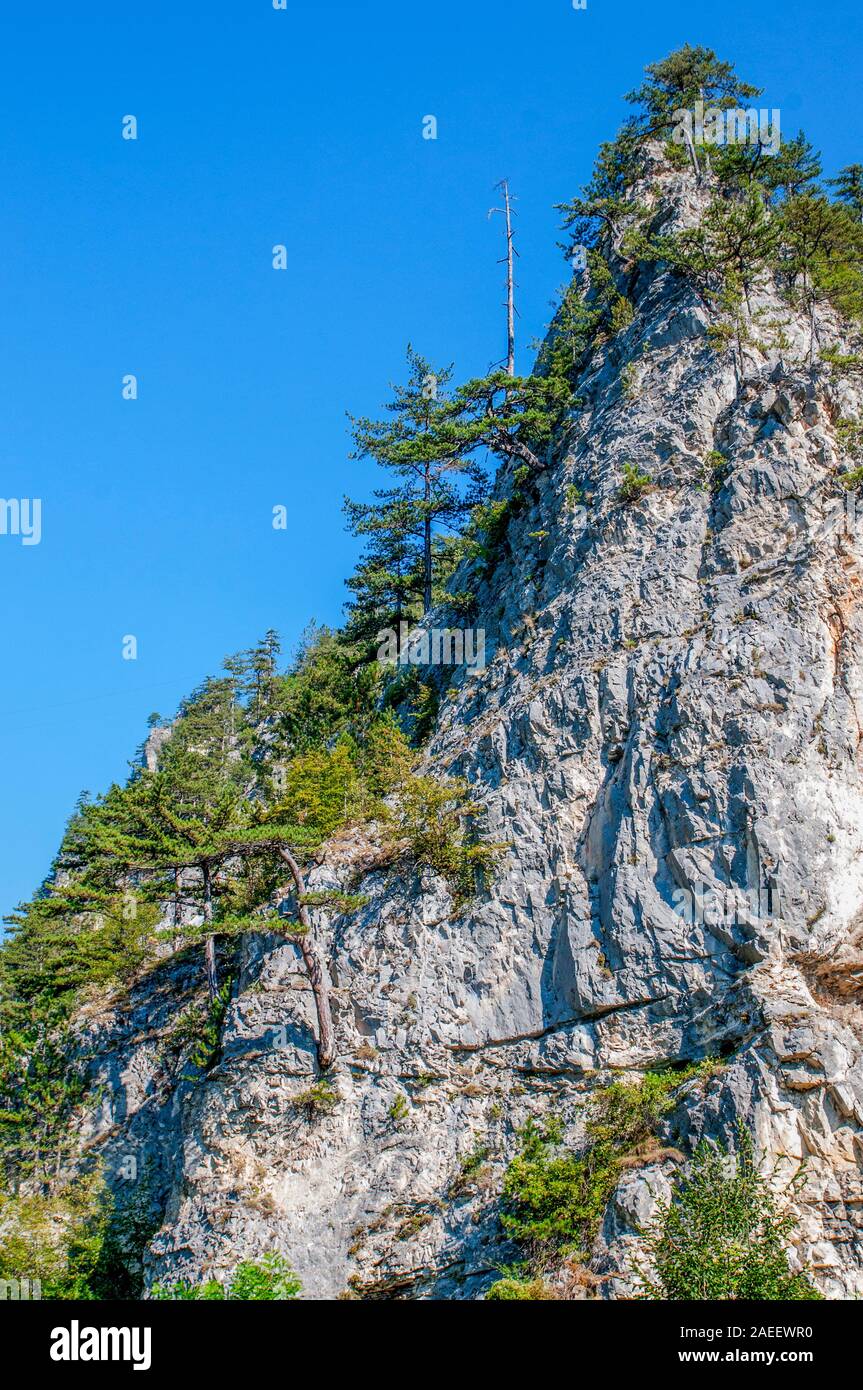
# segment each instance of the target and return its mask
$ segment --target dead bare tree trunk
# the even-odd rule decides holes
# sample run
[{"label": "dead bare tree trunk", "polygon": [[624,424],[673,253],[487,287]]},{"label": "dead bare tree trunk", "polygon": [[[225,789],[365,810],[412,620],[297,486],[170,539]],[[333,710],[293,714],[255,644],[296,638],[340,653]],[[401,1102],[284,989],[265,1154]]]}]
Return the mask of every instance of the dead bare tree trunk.
[{"label": "dead bare tree trunk", "polygon": [[290,870],[297,897],[299,922],[304,931],[295,938],[302,955],[306,971],[312,987],[318,1022],[318,1059],[321,1069],[327,1069],[335,1059],[335,1042],[328,988],[325,982],[322,965],[315,947],[312,935],[312,927],[307,907],[304,902],[305,886],[303,875],[299,865],[291,853],[283,846],[278,846],[278,852]]},{"label": "dead bare tree trunk", "polygon": [[512,222],[511,198],[507,180],[503,180],[496,186],[503,191],[504,207],[491,209],[489,214],[502,213],[505,218],[507,247],[507,254],[501,263],[506,263],[507,269],[507,372],[511,377],[515,375],[515,315],[514,292],[514,259],[515,255]]}]

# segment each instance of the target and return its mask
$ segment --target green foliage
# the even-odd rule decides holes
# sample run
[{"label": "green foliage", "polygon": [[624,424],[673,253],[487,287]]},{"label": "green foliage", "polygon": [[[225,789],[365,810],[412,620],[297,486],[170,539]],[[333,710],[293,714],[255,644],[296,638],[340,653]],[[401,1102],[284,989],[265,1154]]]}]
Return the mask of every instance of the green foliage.
[{"label": "green foliage", "polygon": [[[345,511],[352,534],[365,538],[365,548],[361,561],[346,583],[352,597],[347,606],[347,635],[372,647],[379,641],[378,632],[387,628],[398,630],[402,621],[412,623],[422,615],[425,577],[422,547],[416,534],[419,517],[417,502],[406,488],[376,490],[372,503],[359,503],[345,498]],[[462,509],[454,504],[434,517],[433,522],[452,526]],[[435,552],[430,547],[433,585]]]},{"label": "green foliage", "polygon": [[433,682],[417,679],[413,698],[410,704],[410,710],[413,726],[413,740],[417,746],[422,746],[430,737],[436,725],[439,710],[440,698],[437,687]]},{"label": "green foliage", "polygon": [[863,458],[863,423],[844,417],[836,421],[836,433],[837,443],[843,456],[855,460]]},{"label": "green foliage", "polygon": [[440,780],[427,776],[411,775],[403,784],[390,820],[391,845],[395,848],[403,846],[418,865],[427,867],[447,880],[457,904],[464,904],[476,893],[479,882],[492,873],[505,846],[481,842],[476,835],[476,826],[481,813],[471,796],[469,786],[463,779],[449,778]]},{"label": "green foliage", "polygon": [[32,1011],[50,1011],[56,1019],[69,1014],[84,987],[127,983],[150,955],[150,934],[158,915],[154,908],[130,889],[120,893],[115,886],[73,881],[62,887],[55,881],[7,919],[10,930],[0,949],[0,1021],[32,1016]]},{"label": "green foliage", "polygon": [[547,336],[540,348],[536,368],[537,374],[566,380],[570,388],[574,386],[609,314],[609,303],[613,302],[613,293],[602,275],[607,268],[602,256],[594,249],[589,249],[587,256],[592,291],[589,298],[575,279],[564,288]]},{"label": "green foliage", "polygon": [[345,915],[356,911],[368,904],[369,900],[368,895],[360,894],[350,894],[335,890],[322,890],[304,894],[301,901],[308,906],[329,908],[341,915]]},{"label": "green foliage", "polygon": [[568,484],[566,491],[566,505],[568,510],[574,510],[579,506],[584,504],[585,498],[581,489],[575,484]]},{"label": "green foliage", "polygon": [[848,207],[840,203],[829,203],[826,198],[808,193],[788,199],[776,217],[779,245],[776,267],[788,287],[789,298],[808,310],[821,299],[826,299],[845,319],[863,321],[863,228]]},{"label": "green foliage", "polygon": [[831,367],[833,377],[837,378],[844,374],[851,374],[863,371],[863,355],[855,353],[844,354],[836,347],[821,349],[819,358]]},{"label": "green foliage", "polygon": [[483,377],[469,380],[454,394],[454,417],[450,429],[450,447],[456,447],[465,454],[486,449],[501,460],[515,460],[533,470],[542,469],[556,429],[562,424],[571,401],[571,388],[565,376],[556,375],[512,377],[501,370]]},{"label": "green foliage", "polygon": [[[757,146],[748,146],[752,151],[756,174],[773,199],[779,193],[787,200],[816,191],[822,169],[820,157],[801,131],[791,140],[782,139],[779,150],[775,156],[765,159],[756,159],[761,149]],[[733,148],[739,151],[744,148],[738,145],[727,149]]]},{"label": "green foliage", "polygon": [[863,164],[855,163],[841,169],[837,177],[826,181],[837,190],[836,197],[849,208],[858,221],[863,221]]},{"label": "green foliage", "polygon": [[158,1301],[283,1301],[296,1299],[303,1286],[284,1257],[276,1252],[268,1252],[258,1261],[244,1261],[238,1265],[226,1284],[213,1279],[194,1286],[182,1280],[167,1286],[156,1284],[151,1288],[151,1297]]},{"label": "green foliage", "polygon": [[476,595],[470,590],[460,590],[449,594],[448,599],[449,606],[457,617],[463,620],[472,616],[476,610]]},{"label": "green foliage", "polygon": [[564,216],[563,227],[571,236],[571,247],[582,245],[588,248],[588,268],[593,286],[600,258],[596,251],[598,240],[603,233],[616,233],[623,218],[633,210],[626,196],[631,185],[641,172],[643,166],[642,143],[634,121],[628,121],[614,140],[601,145],[591,178],[580,194],[570,202],[557,206]]},{"label": "green foliage", "polygon": [[388,1111],[388,1117],[395,1126],[400,1126],[408,1116],[410,1112],[410,1106],[406,1096],[403,1092],[398,1091]]},{"label": "green foliage", "polygon": [[326,745],[346,731],[361,741],[372,718],[381,680],[379,664],[365,659],[366,653],[354,643],[329,629],[312,625],[304,634],[298,655],[290,671],[279,679],[276,692],[279,740],[278,756],[287,755]]},{"label": "green foliage", "polygon": [[618,494],[621,501],[627,503],[636,501],[653,486],[653,481],[649,474],[642,472],[636,464],[626,463],[623,469],[623,478]]},{"label": "green foliage", "polygon": [[292,1106],[303,1114],[308,1121],[327,1115],[335,1109],[341,1098],[334,1086],[328,1080],[324,1079],[316,1082],[292,1098]]},{"label": "green foliage", "polygon": [[[371,457],[397,478],[395,486],[375,492],[372,503],[346,503],[351,530],[367,538],[366,553],[349,585],[355,597],[349,611],[348,634],[368,643],[380,633],[429,610],[435,601],[451,601],[441,587],[461,558],[487,547],[487,560],[511,513],[511,504],[493,503],[485,516],[487,483],[479,460],[487,454],[537,470],[544,468],[550,444],[571,403],[569,348],[545,352],[533,377],[514,377],[500,369],[450,391],[451,370],[438,371],[408,348],[409,378],[407,386],[394,388],[389,420],[354,420],[355,458]],[[562,334],[571,339],[579,310],[568,298],[558,324]]]},{"label": "green foliage", "polygon": [[[382,702],[390,717],[394,718],[393,710],[399,710],[406,725],[411,730],[411,742],[416,747],[420,747],[427,741],[434,729],[439,711],[440,693],[433,678],[424,679],[415,665],[401,667],[397,674],[386,688]],[[400,756],[397,763],[402,769],[402,776],[410,770]],[[392,778],[388,790],[392,790],[397,783]]]},{"label": "green foliage", "polygon": [[560,1150],[560,1127],[550,1120],[542,1127],[530,1119],[521,1134],[521,1150],[509,1166],[504,1183],[504,1209],[501,1222],[508,1235],[528,1249],[534,1257],[554,1252],[569,1253],[580,1250],[587,1231],[597,1226],[614,1185],[612,1178],[615,1171],[606,1163],[598,1167],[582,1156]]},{"label": "green foliage", "polygon": [[648,1073],[638,1082],[617,1082],[597,1092],[586,1128],[587,1140],[580,1153],[562,1147],[562,1123],[554,1116],[539,1124],[530,1119],[521,1134],[521,1150],[508,1167],[504,1182],[502,1224],[508,1234],[528,1250],[535,1270],[565,1255],[582,1255],[589,1248],[620,1175],[622,1159],[650,1142],[662,1117],[674,1106],[674,1094],[693,1076],[707,1077],[713,1064],[702,1064],[682,1072]]},{"label": "green foliage", "polygon": [[40,1190],[20,1189],[16,1194],[0,1193],[0,1279],[39,1279],[43,1300],[102,1300],[135,1299],[141,1296],[143,1277],[143,1255],[161,1220],[148,1170],[139,1175],[138,1182],[124,1198],[111,1197],[97,1168],[72,1180],[62,1180]]},{"label": "green foliage", "polygon": [[821,171],[820,158],[801,131],[792,140],[782,139],[777,154],[766,156],[760,142],[730,143],[717,147],[698,146],[698,154],[704,165],[708,163],[726,192],[744,197],[757,190],[770,205],[815,190]]},{"label": "green foliage", "polygon": [[50,1030],[45,1019],[28,1027],[8,1030],[0,1036],[0,1170],[9,1181],[17,1183],[29,1177],[44,1184],[62,1173],[74,1145],[68,1129],[87,1091],[82,1064],[75,1059],[73,1041],[62,1025]]},{"label": "green foliage", "polygon": [[624,394],[628,400],[632,401],[636,399],[640,393],[637,368],[635,362],[628,362],[620,369],[620,380]]},{"label": "green foliage", "polygon": [[499,557],[509,524],[522,508],[523,494],[515,489],[509,498],[496,499],[475,509],[468,532],[469,542],[472,548],[472,554],[483,562],[482,577],[487,579]]},{"label": "green foliage", "polygon": [[485,475],[473,456],[473,443],[457,425],[463,408],[449,396],[452,368],[435,368],[408,345],[408,383],[395,387],[386,408],[389,417],[379,420],[364,418],[352,420],[355,459],[372,458],[396,479],[394,486],[376,492],[373,503],[347,503],[349,523],[355,534],[369,537],[365,557],[351,585],[355,595],[351,619],[367,632],[374,626],[396,626],[416,601],[424,614],[432,607],[435,577],[434,533],[437,528],[459,529],[486,489]]},{"label": "green foliage", "polygon": [[285,765],[280,783],[278,798],[271,807],[268,819],[278,821],[308,848],[313,848],[328,838],[342,825],[361,816],[364,802],[364,794],[355,745],[343,736],[332,748],[316,749],[299,755]]},{"label": "green foliage", "polygon": [[189,1058],[190,1063],[198,1070],[190,1075],[186,1079],[198,1081],[215,1065],[221,1054],[221,1042],[222,1030],[230,999],[234,980],[228,979],[223,984],[214,998],[210,1002],[206,1013],[200,1024],[200,1029]]},{"label": "green foliage", "polygon": [[611,310],[610,325],[610,330],[613,336],[620,333],[634,320],[634,309],[632,303],[622,295],[618,295],[613,302]]},{"label": "green foliage", "polygon": [[451,1183],[449,1189],[449,1196],[455,1197],[466,1191],[470,1190],[472,1185],[479,1175],[484,1171],[490,1152],[488,1145],[477,1141],[469,1152],[461,1161],[458,1173]]},{"label": "green foliage", "polygon": [[722,110],[736,107],[761,94],[759,89],[737,77],[733,64],[719,60],[713,50],[700,45],[694,46],[687,43],[660,61],[645,66],[645,81],[625,98],[637,109],[635,124],[641,137],[671,136],[674,123],[674,114],[681,109],[691,109],[700,97],[707,107],[717,107]]},{"label": "green foliage", "polygon": [[494,1283],[485,1295],[485,1301],[508,1301],[519,1300],[542,1301],[555,1300],[555,1294],[541,1278],[525,1276],[516,1271],[505,1273],[503,1277]]},{"label": "green foliage", "polygon": [[142,1297],[144,1272],[144,1255],[161,1223],[161,1208],[156,1196],[151,1168],[146,1167],[139,1173],[136,1183],[125,1193],[117,1192],[112,1199],[104,1193],[102,1219],[100,1248],[87,1281],[92,1297],[98,1300],[130,1300]]},{"label": "green foliage", "polygon": [[720,305],[730,290],[737,290],[745,296],[766,272],[777,249],[777,228],[770,216],[760,192],[752,191],[737,202],[715,197],[708,206],[698,224],[679,233],[657,238],[652,244],[652,252],[643,247],[643,256],[664,260],[692,282],[707,304]]},{"label": "green foliage", "polygon": [[813,1300],[821,1297],[806,1273],[791,1273],[786,1249],[795,1224],[791,1212],[781,1210],[768,1183],[757,1167],[751,1136],[742,1124],[738,1126],[737,1155],[731,1158],[724,1150],[702,1143],[697,1150],[688,1176],[678,1182],[671,1201],[660,1203],[655,1228],[646,1235],[646,1245],[655,1273],[642,1276],[643,1297],[666,1300],[709,1300],[788,1301]]},{"label": "green foliage", "polygon": [[847,319],[860,321],[863,316],[863,228],[847,207],[811,191],[805,181],[798,191],[792,187],[778,209],[772,212],[761,186],[752,186],[733,199],[714,197],[697,225],[676,234],[640,239],[636,250],[641,259],[663,261],[692,282],[706,304],[720,316],[712,326],[712,343],[720,350],[735,340],[742,357],[743,344],[751,340],[748,323],[749,296],[753,288],[769,274],[777,275],[790,301],[810,311],[817,302],[825,299]]},{"label": "green foliage", "polygon": [[108,1220],[108,1211],[100,1178],[93,1174],[57,1185],[52,1192],[19,1191],[15,1196],[0,1192],[0,1278],[40,1280],[42,1298],[46,1300],[94,1299],[92,1283],[100,1258]]}]

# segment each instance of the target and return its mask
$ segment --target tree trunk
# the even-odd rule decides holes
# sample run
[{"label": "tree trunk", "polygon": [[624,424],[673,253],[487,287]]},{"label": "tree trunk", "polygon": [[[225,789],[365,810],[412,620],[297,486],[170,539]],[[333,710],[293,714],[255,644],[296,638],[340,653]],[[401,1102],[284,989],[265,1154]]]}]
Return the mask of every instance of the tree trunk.
[{"label": "tree trunk", "polygon": [[514,292],[514,239],[512,225],[511,197],[507,180],[502,180],[496,187],[502,190],[504,198],[504,208],[492,208],[488,214],[501,213],[505,216],[507,251],[504,259],[507,269],[507,374],[511,377],[515,376],[515,315]]},{"label": "tree trunk", "polygon": [[700,183],[701,175],[695,148],[691,134],[684,124],[684,133],[686,146],[690,157],[697,182]]},{"label": "tree trunk", "polygon": [[816,337],[815,294],[813,289],[810,295],[810,306],[809,321],[810,339],[808,359],[808,365],[811,371],[813,366]]},{"label": "tree trunk", "polygon": [[423,538],[423,557],[424,577],[423,610],[424,615],[430,611],[432,606],[432,554],[431,531],[432,526],[430,510],[431,496],[431,483],[429,471],[426,467],[424,483],[424,496],[425,508]]},{"label": "tree trunk", "polygon": [[505,180],[503,186],[504,192],[507,241],[507,314],[508,336],[507,371],[511,377],[515,375],[514,272],[513,259],[513,236],[512,231],[510,198],[508,184]]},{"label": "tree trunk", "polygon": [[536,471],[542,471],[548,464],[541,460],[528,446],[518,439],[508,435],[499,435],[495,444],[510,457],[518,458],[532,469]]},{"label": "tree trunk", "polygon": [[[704,152],[705,172],[711,172],[711,164],[709,150],[706,140],[704,142],[705,147]],[[705,101],[704,89],[701,86],[700,91],[702,118],[704,109]],[[700,181],[700,173],[699,178]]]},{"label": "tree trunk", "polygon": [[304,932],[295,939],[302,955],[306,971],[312,987],[318,1022],[318,1041],[317,1048],[319,1065],[323,1071],[335,1061],[335,1043],[328,989],[324,976],[322,965],[315,947],[308,910],[304,903],[305,887],[302,871],[291,853],[284,846],[279,846],[279,854],[287,865],[293,879],[298,902],[298,916]]},{"label": "tree trunk", "polygon": [[203,872],[204,902],[203,906],[206,935],[205,950],[205,962],[207,983],[210,1000],[214,1001],[218,993],[218,981],[215,938],[210,929],[213,915],[211,887],[211,869],[209,864],[204,864]]},{"label": "tree trunk", "polygon": [[174,951],[179,950],[179,945],[181,926],[181,906],[180,902],[181,886],[180,882],[181,872],[179,869],[174,869],[174,876],[175,896],[173,905],[172,924],[174,929],[173,944]]}]

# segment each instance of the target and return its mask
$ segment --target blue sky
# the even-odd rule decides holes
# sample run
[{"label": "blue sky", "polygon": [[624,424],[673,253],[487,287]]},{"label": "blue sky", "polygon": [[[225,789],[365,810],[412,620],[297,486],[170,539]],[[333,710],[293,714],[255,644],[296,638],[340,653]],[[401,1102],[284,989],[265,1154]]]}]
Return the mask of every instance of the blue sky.
[{"label": "blue sky", "polygon": [[[0,496],[42,498],[42,542],[36,547],[0,534],[0,915],[34,890],[46,872],[75,797],[123,777],[152,710],[170,714],[183,694],[273,625],[291,650],[308,619],[337,623],[356,544],[343,532],[342,494],[364,495],[374,484],[371,467],[349,462],[345,411],[374,413],[401,370],[406,342],[462,375],[483,371],[505,353],[500,222],[487,219],[495,182],[506,175],[518,197],[519,367],[525,369],[565,274],[554,204],[571,197],[589,173],[598,142],[614,134],[643,66],[685,42],[709,44],[766,90],[761,104],[780,107],[785,134],[801,126],[824,154],[828,172],[863,156],[860,119],[861,23],[858,0],[720,5],[594,0],[577,12],[568,0],[290,1],[282,12],[268,0],[148,0],[146,5],[3,0],[0,9]],[[123,401],[120,383],[127,372],[138,376],[138,400]],[[288,247],[288,270],[271,269],[275,243]],[[137,116],[138,140],[121,139],[122,117]],[[272,530],[272,508],[287,506],[287,530]],[[422,139],[422,119],[437,116],[438,140]],[[121,658],[125,635],[138,638],[137,661]]]}]

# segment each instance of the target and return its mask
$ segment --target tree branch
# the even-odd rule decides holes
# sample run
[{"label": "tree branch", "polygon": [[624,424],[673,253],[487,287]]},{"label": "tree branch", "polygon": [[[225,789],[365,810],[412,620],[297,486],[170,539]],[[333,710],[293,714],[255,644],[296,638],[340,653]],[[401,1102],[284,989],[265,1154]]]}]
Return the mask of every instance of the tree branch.
[{"label": "tree branch", "polygon": [[306,891],[303,875],[299,865],[289,850],[284,845],[278,845],[278,853],[290,870],[297,896],[299,921],[305,932],[296,938],[314,994],[318,1024],[318,1061],[322,1070],[330,1067],[335,1059],[335,1040],[329,998],[329,991],[324,978],[323,969],[314,944],[311,921],[304,899]]}]

